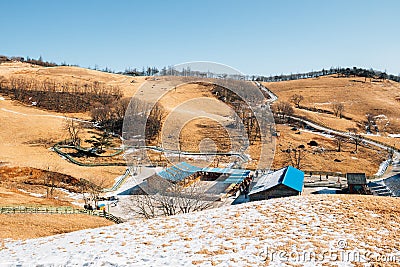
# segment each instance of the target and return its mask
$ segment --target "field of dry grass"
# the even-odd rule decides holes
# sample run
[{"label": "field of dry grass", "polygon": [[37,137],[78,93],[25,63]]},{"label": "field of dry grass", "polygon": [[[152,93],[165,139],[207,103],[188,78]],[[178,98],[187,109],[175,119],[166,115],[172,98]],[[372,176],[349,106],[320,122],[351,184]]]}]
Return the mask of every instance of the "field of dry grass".
[{"label": "field of dry grass", "polygon": [[22,239],[28,239],[48,236],[71,232],[80,230],[112,225],[112,222],[103,218],[89,215],[80,215],[76,214],[72,215],[54,214],[0,214],[0,239],[10,238],[15,240]]},{"label": "field of dry grass", "polygon": [[22,77],[37,80],[39,81],[50,80],[58,82],[66,82],[82,84],[97,81],[106,85],[117,86],[121,88],[125,97],[131,97],[137,90],[140,86],[147,78],[143,76],[139,77],[133,77],[122,75],[109,73],[77,67],[66,66],[52,67],[43,67],[26,63],[15,62],[11,63],[4,63],[0,64],[0,75],[6,78],[15,77]]},{"label": "field of dry grass", "polygon": [[[5,125],[0,132],[0,161],[4,163],[8,163],[12,166],[32,167],[42,169],[47,169],[64,173],[72,176],[76,178],[83,178],[98,183],[104,180],[105,186],[111,186],[114,181],[114,178],[120,175],[125,171],[125,167],[92,167],[90,168],[78,166],[63,159],[55,153],[49,150],[52,145],[67,138],[67,132],[63,130],[65,119],[61,117],[63,114],[47,111],[40,110],[36,108],[24,106],[14,101],[7,100],[0,100],[0,121],[2,125]],[[82,138],[91,136],[87,133]]]},{"label": "field of dry grass", "polygon": [[344,104],[344,115],[353,119],[352,120],[338,119],[332,115],[316,113],[296,108],[295,113],[299,115],[305,116],[319,123],[332,128],[345,131],[350,127],[357,127],[357,123],[363,123],[366,119],[366,114],[380,115],[384,115],[389,119],[389,124],[386,129],[389,132],[398,132],[400,128],[400,118],[399,114],[400,104],[400,84],[392,81],[384,80],[386,81],[366,80],[363,78],[354,77],[346,78],[338,78],[335,76],[327,76],[317,78],[289,81],[268,83],[264,83],[265,86],[273,91],[278,96],[280,101],[289,101],[293,94],[303,95],[304,99],[299,105],[302,106],[332,111],[332,102],[339,102]]},{"label": "field of dry grass", "polygon": [[[347,142],[342,143],[341,152],[337,152],[337,144],[335,139],[323,136],[310,132],[294,130],[290,127],[286,125],[277,125],[277,130],[279,134],[277,141],[276,151],[274,159],[273,168],[277,169],[289,165],[293,165],[290,155],[283,151],[292,148],[296,148],[301,145],[305,146],[304,158],[301,160],[300,169],[305,171],[310,170],[315,171],[338,172],[344,173],[351,172],[364,172],[368,175],[372,176],[376,173],[381,163],[387,156],[387,152],[383,150],[377,152],[375,149],[359,146],[356,154],[355,152],[355,144]],[[317,142],[318,146],[311,146],[307,144],[311,141]]]},{"label": "field of dry grass", "polygon": [[[230,106],[217,99],[213,92],[215,85],[204,83],[183,83],[163,95],[158,102],[163,106],[165,115],[162,124],[162,147],[165,148],[195,152],[209,148],[219,152],[238,151],[239,144],[238,141],[243,133],[233,127],[228,126],[234,122],[232,115],[234,111]],[[254,142],[246,152],[252,159],[258,159],[260,152],[260,145]],[[171,77],[162,77],[153,83],[149,90],[156,90],[157,86],[159,87],[160,80],[167,79],[175,79]],[[252,168],[256,168],[257,162],[252,162],[242,167]],[[209,141],[210,146],[205,145],[204,139]],[[219,163],[224,163],[225,158],[221,157]],[[153,143],[153,145],[161,145],[158,143]],[[166,85],[165,80],[161,84]],[[175,78],[179,81],[179,77]]]},{"label": "field of dry grass", "polygon": [[[82,83],[98,81],[108,85],[119,86],[123,91],[125,97],[131,97],[146,80],[148,87],[140,89],[152,98],[160,91],[166,93],[159,101],[165,109],[169,116],[164,118],[168,121],[163,129],[163,134],[180,130],[181,149],[191,151],[198,151],[202,139],[209,138],[214,140],[219,151],[230,151],[231,141],[225,127],[230,122],[228,116],[232,111],[228,106],[218,101],[211,92],[212,86],[204,84],[182,84],[167,93],[164,88],[168,83],[179,84],[175,80],[181,78],[167,77],[163,78],[130,77],[73,67],[61,67],[45,68],[23,63],[0,63],[0,76],[9,77],[14,75],[33,79],[78,82]],[[10,166],[31,167],[60,172],[78,178],[84,178],[107,187],[112,186],[114,178],[124,173],[125,167],[80,167],[65,160],[49,149],[53,144],[66,138],[63,114],[43,110],[30,106],[23,105],[15,101],[6,99],[0,101],[0,123],[5,126],[0,133],[0,161]],[[288,100],[294,93],[303,95],[305,99],[301,102],[302,106],[314,107],[330,110],[332,101],[344,102],[345,106],[344,114],[354,120],[339,119],[330,114],[322,114],[295,108],[297,114],[306,116],[323,125],[341,130],[353,127],[365,119],[365,113],[371,111],[386,115],[390,121],[389,130],[394,128],[399,120],[398,116],[400,89],[398,84],[390,81],[380,82],[365,82],[360,78],[347,78],[321,77],[323,78],[265,84],[282,100]],[[273,167],[277,168],[289,163],[287,155],[281,151],[289,147],[307,143],[312,139],[322,143],[327,152],[318,153],[307,147],[307,152],[302,164],[302,169],[309,169],[341,172],[356,171],[363,171],[373,175],[386,155],[362,147],[357,154],[351,154],[353,144],[345,144],[343,148],[345,152],[340,153],[334,152],[335,142],[306,132],[298,136],[287,127],[278,126],[279,136]],[[400,146],[398,139],[383,137],[371,137],[393,144]],[[248,149],[252,159],[260,151],[256,143]],[[87,113],[68,115],[85,119],[90,118]],[[83,137],[85,139],[90,136],[86,131]],[[164,141],[168,144],[168,138]],[[177,147],[176,141],[173,146]]]},{"label": "field of dry grass", "polygon": [[213,87],[200,84],[184,84],[169,92],[160,100],[160,104],[165,108],[168,115],[163,123],[163,130],[167,136],[169,131],[173,131],[180,130],[179,140],[181,140],[181,150],[188,151],[198,152],[200,143],[205,138],[209,138],[214,140],[219,152],[225,152],[230,150],[230,142],[228,134],[223,125],[227,120],[224,116],[228,116],[231,110],[226,105],[222,105],[211,92]]},{"label": "field of dry grass", "polygon": [[[83,198],[80,194],[81,190],[79,187],[79,180],[73,177],[61,173],[51,172],[44,170],[27,167],[16,167],[0,166],[0,206],[3,205],[7,206],[10,205],[39,205],[62,206],[75,206],[71,203],[83,203]],[[65,190],[73,192],[73,196],[66,193]],[[52,190],[51,185],[53,181],[55,186]]]},{"label": "field of dry grass", "polygon": [[[33,196],[30,193],[39,194],[44,194],[46,189],[39,187],[35,186],[21,185],[15,188],[10,188],[0,183],[0,205],[3,206],[73,206],[67,196],[55,190],[53,197],[57,197],[60,199],[39,197],[37,195]],[[24,192],[19,190],[24,190],[29,193]]]}]

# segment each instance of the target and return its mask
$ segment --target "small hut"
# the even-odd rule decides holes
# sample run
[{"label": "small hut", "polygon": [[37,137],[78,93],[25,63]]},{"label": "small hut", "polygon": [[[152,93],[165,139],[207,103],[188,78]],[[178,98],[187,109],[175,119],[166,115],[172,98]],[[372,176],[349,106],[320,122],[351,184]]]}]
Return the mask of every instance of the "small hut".
[{"label": "small hut", "polygon": [[346,176],[348,186],[350,195],[351,194],[366,194],[367,190],[368,191],[367,187],[367,183],[366,174],[364,173],[347,173]]},{"label": "small hut", "polygon": [[291,166],[288,166],[271,173],[261,176],[256,183],[252,188],[249,194],[250,201],[263,200],[267,199],[284,197],[300,195],[303,189],[304,179],[304,172],[295,168]]}]

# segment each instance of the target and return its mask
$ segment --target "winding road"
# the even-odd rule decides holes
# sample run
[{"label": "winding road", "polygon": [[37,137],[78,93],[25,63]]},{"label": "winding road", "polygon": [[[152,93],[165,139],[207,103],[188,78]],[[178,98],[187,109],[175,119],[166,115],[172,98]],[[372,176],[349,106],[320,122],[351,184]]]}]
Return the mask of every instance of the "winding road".
[{"label": "winding road", "polygon": [[[393,149],[394,153],[394,158],[392,162],[393,167],[392,171],[383,175],[383,177],[387,177],[392,174],[396,174],[400,172],[400,150],[395,148],[367,138],[364,135],[362,141],[364,144],[368,144],[377,147],[381,149],[389,150]],[[354,136],[348,132],[344,132],[328,128],[310,121],[299,117],[293,116],[288,116],[293,120],[297,120],[295,121],[301,122],[318,131],[321,131],[330,134],[347,138],[351,138]],[[271,90],[270,90],[258,82],[254,82],[259,88],[267,93],[270,97],[269,104],[271,104],[279,99]]]}]

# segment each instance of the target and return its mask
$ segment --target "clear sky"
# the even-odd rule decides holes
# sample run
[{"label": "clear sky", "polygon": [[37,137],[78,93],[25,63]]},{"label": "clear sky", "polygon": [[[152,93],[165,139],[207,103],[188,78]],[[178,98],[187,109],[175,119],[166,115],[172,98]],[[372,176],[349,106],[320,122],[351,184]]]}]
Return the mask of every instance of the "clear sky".
[{"label": "clear sky", "polygon": [[62,63],[77,64],[83,67],[108,67],[117,71],[130,67],[154,66],[160,67],[191,61],[213,61],[229,65],[247,74],[274,74],[303,72],[336,66],[348,67],[355,66],[383,70],[396,75],[400,73],[400,0],[340,0],[336,1],[314,0],[283,0],[269,1],[211,0],[161,1],[60,0],[0,0],[0,55],[32,57]]}]

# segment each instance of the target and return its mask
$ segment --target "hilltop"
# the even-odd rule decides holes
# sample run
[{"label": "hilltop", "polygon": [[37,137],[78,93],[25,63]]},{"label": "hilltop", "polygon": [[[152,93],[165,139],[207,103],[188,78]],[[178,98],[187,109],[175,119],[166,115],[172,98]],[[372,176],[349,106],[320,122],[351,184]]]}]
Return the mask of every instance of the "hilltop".
[{"label": "hilltop", "polygon": [[[399,234],[398,230],[400,201],[394,198],[340,195],[313,195],[270,200],[226,207],[189,214],[145,220],[136,220],[123,224],[43,238],[14,242],[6,241],[0,255],[3,263],[24,264],[28,263],[36,265],[47,264],[126,266],[187,266],[191,265],[212,266],[259,266],[265,264],[272,266],[291,266],[295,264],[314,266],[337,264],[341,263],[347,266],[360,265],[352,255],[368,255],[367,260],[372,260],[378,256],[385,256],[387,261],[379,266],[394,266],[399,263]],[[393,260],[393,255],[397,255],[397,262]],[[290,257],[287,263],[285,257]]]},{"label": "hilltop", "polygon": [[44,67],[28,63],[18,62],[8,62],[0,64],[0,78],[22,77],[42,81],[50,80],[57,82],[66,82],[80,84],[95,82],[103,83],[107,85],[120,87],[122,89],[124,97],[131,97],[140,85],[147,77],[143,76],[135,77],[99,71],[80,67],[68,66]]}]

